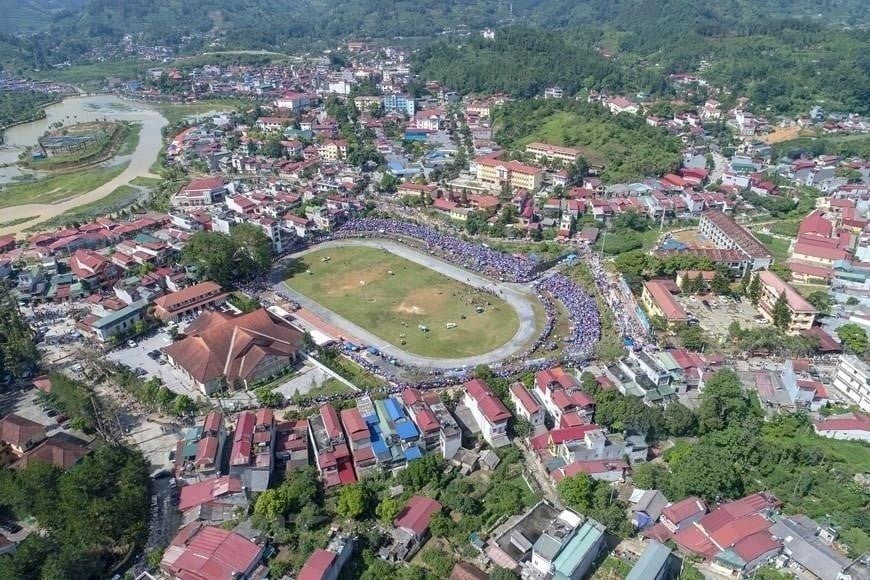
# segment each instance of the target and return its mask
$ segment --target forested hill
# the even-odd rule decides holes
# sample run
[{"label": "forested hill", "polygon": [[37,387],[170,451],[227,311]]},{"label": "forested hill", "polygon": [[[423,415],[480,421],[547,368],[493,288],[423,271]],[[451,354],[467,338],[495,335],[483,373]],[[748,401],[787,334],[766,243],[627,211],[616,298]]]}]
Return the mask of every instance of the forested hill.
[{"label": "forested hill", "polygon": [[[192,34],[217,34],[236,47],[279,48],[290,39],[328,40],[353,36],[380,38],[433,36],[444,30],[501,26],[509,21],[511,3],[506,0],[440,0],[424,3],[413,0],[199,0],[192,2],[181,0],[0,0],[0,7],[9,7],[3,14],[26,15],[18,20],[23,31],[41,25],[66,35],[74,35],[87,42],[97,42],[119,38],[126,33],[143,33],[146,38],[167,42]],[[673,30],[697,31],[704,35],[729,34],[740,28],[774,18],[795,18],[812,20],[822,25],[865,25],[870,19],[864,0],[646,0],[512,0],[514,23],[550,28],[566,28],[584,25],[634,29],[640,24],[662,24]],[[7,18],[0,32],[14,32],[16,18]]]}]

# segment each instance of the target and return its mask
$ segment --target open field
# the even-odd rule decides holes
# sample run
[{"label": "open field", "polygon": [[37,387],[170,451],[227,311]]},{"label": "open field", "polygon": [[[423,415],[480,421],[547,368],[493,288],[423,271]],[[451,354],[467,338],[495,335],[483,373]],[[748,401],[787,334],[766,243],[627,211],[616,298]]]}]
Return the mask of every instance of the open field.
[{"label": "open field", "polygon": [[[458,358],[486,353],[508,342],[518,330],[519,318],[516,311],[502,300],[389,252],[368,247],[338,247],[313,251],[303,256],[297,273],[285,282],[288,286],[381,338],[411,353],[437,358]],[[456,328],[446,329],[446,323],[456,323]],[[418,324],[429,328],[428,332],[420,331]],[[329,261],[320,261],[329,256]]]},{"label": "open field", "polygon": [[33,71],[29,74],[38,79],[49,79],[54,81],[63,82],[79,86],[87,86],[93,88],[99,88],[103,86],[107,77],[119,76],[128,78],[135,77],[142,65],[134,60],[112,61],[78,65],[60,69],[48,69],[40,71]]},{"label": "open field", "polygon": [[0,189],[0,208],[29,204],[51,204],[86,193],[108,182],[122,173],[126,169],[127,164],[110,167],[100,167],[78,172],[55,175],[46,178],[20,182],[8,185]]},{"label": "open field", "polygon": [[232,111],[239,107],[243,107],[252,105],[249,101],[237,99],[224,99],[220,100],[205,100],[194,103],[180,104],[157,104],[155,107],[170,125],[178,123],[191,116],[201,115],[212,112],[227,112]]},{"label": "open field", "polygon": [[151,188],[155,187],[160,184],[161,180],[160,178],[154,178],[144,177],[140,176],[135,178],[130,181],[130,185],[147,188]]},{"label": "open field", "polygon": [[71,209],[50,219],[27,228],[29,230],[43,230],[55,227],[65,227],[74,223],[81,223],[120,211],[134,204],[143,198],[143,192],[139,188],[126,185],[121,185],[106,196],[94,201]]}]

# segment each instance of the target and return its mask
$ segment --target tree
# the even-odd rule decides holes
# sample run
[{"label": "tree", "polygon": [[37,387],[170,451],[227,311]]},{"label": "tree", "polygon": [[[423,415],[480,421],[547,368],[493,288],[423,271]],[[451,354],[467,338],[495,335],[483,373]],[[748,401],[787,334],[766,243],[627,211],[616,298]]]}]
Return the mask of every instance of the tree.
[{"label": "tree", "polygon": [[563,478],[558,484],[557,488],[559,493],[566,505],[582,513],[588,512],[592,506],[595,483],[589,475],[585,473],[581,473],[570,477]]},{"label": "tree", "polygon": [[398,516],[402,508],[401,504],[398,500],[391,498],[387,498],[380,501],[375,510],[376,515],[380,521],[386,525],[392,525],[393,520]]},{"label": "tree", "polygon": [[402,182],[392,174],[385,171],[378,186],[379,191],[386,193],[395,193],[397,190],[399,184]]},{"label": "tree", "polygon": [[854,323],[848,323],[837,328],[836,332],[846,350],[851,353],[861,355],[867,351],[868,347],[868,340],[866,332],[862,327]]},{"label": "tree", "polygon": [[807,297],[807,301],[815,307],[820,314],[827,315],[831,313],[832,300],[830,296],[827,292],[819,291],[814,291]]},{"label": "tree", "polygon": [[440,511],[431,517],[429,527],[431,534],[435,537],[446,537],[452,532],[454,525],[454,521]]},{"label": "tree", "polygon": [[279,393],[266,386],[262,386],[254,390],[254,393],[260,405],[267,407],[279,407],[283,402],[283,396]]},{"label": "tree", "polygon": [[731,295],[731,281],[729,276],[723,268],[717,268],[710,284],[710,287],[713,292],[718,295]]},{"label": "tree", "polygon": [[632,480],[634,485],[639,488],[647,490],[660,490],[665,487],[669,474],[667,467],[661,464],[651,463],[643,463],[632,470]]},{"label": "tree", "polygon": [[518,580],[519,576],[512,571],[497,566],[490,572],[489,576],[490,580]]},{"label": "tree", "polygon": [[251,275],[255,275],[265,271],[271,266],[272,252],[272,242],[262,229],[256,225],[249,223],[243,223],[235,226],[231,229],[230,237],[237,246],[237,248],[245,253],[253,263],[253,267]]},{"label": "tree", "polygon": [[788,330],[792,319],[791,311],[789,309],[785,292],[781,292],[774,304],[772,315],[773,319],[773,324],[778,328],[784,330]]},{"label": "tree", "polygon": [[757,274],[753,275],[750,283],[748,287],[747,286],[746,296],[754,306],[757,306],[761,295],[761,288],[759,276]]},{"label": "tree", "polygon": [[701,397],[701,403],[698,410],[698,422],[700,430],[703,433],[721,429],[731,422],[749,416],[751,410],[749,400],[744,393],[740,379],[734,371],[729,369],[724,369],[716,372],[707,382]]},{"label": "tree", "polygon": [[699,352],[703,350],[707,344],[707,340],[702,329],[696,325],[695,326],[685,325],[678,330],[677,334],[684,348],[692,351]]},{"label": "tree", "polygon": [[664,413],[666,430],[670,435],[680,437],[696,435],[697,430],[697,418],[694,412],[680,402],[671,402],[665,409]]},{"label": "tree", "polygon": [[367,510],[369,506],[371,495],[366,485],[361,483],[343,486],[338,496],[337,513],[343,517],[353,519],[359,519]]}]

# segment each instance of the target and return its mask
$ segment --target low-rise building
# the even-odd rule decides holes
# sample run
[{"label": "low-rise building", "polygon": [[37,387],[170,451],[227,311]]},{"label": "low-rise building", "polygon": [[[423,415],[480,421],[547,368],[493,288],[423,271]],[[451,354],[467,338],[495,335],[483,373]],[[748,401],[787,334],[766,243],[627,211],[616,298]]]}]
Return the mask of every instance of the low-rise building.
[{"label": "low-rise building", "polygon": [[387,560],[396,561],[409,560],[425,543],[429,536],[429,524],[433,515],[441,511],[441,504],[433,499],[424,496],[416,495],[410,498],[405,506],[393,522],[394,528],[390,545],[381,550],[380,555]]},{"label": "low-rise building", "polygon": [[708,239],[719,249],[734,249],[739,251],[749,259],[753,270],[766,269],[773,263],[773,257],[763,244],[748,230],[736,222],[729,216],[722,212],[716,211],[707,211],[702,214],[698,228],[699,233]]},{"label": "low-rise building", "polygon": [[333,487],[337,485],[354,483],[357,479],[353,469],[351,454],[335,408],[330,403],[320,406],[318,412],[308,418],[310,436],[316,463],[325,487]]},{"label": "low-rise building", "polygon": [[304,564],[297,576],[297,580],[337,580],[342,569],[353,554],[354,544],[352,539],[339,533],[331,539],[326,549],[316,549]]},{"label": "low-rise building", "polygon": [[309,465],[308,445],[309,435],[309,428],[307,419],[301,419],[296,421],[285,421],[276,424],[276,437],[274,451],[276,460],[284,463],[287,469],[297,469]]},{"label": "low-rise building", "polygon": [[240,413],[238,417],[229,459],[229,474],[238,476],[244,484],[246,488],[254,492],[261,492],[267,490],[273,469],[273,451],[276,434],[274,416],[272,409],[263,408],[255,412],[247,411]]},{"label": "low-rise building", "polygon": [[870,412],[870,368],[864,361],[853,355],[840,355],[833,383],[834,387],[844,394],[849,400],[863,411]]},{"label": "low-rise building", "polygon": [[485,440],[493,447],[500,447],[510,443],[507,433],[507,424],[511,414],[504,405],[492,392],[487,384],[482,379],[474,379],[464,384],[465,390],[463,402],[470,411]]},{"label": "low-rise building", "polygon": [[241,477],[234,475],[212,477],[199,482],[181,486],[178,508],[182,515],[184,525],[196,521],[218,525],[225,521],[236,519],[247,511],[249,504],[248,496],[243,485]]},{"label": "low-rise building", "polygon": [[814,422],[814,428],[816,433],[821,436],[842,440],[854,440],[870,442],[870,416],[862,413],[852,412],[833,416]]},{"label": "low-rise building", "polygon": [[509,389],[511,401],[513,402],[516,414],[526,420],[532,426],[533,430],[537,427],[544,425],[545,417],[545,413],[544,408],[533,391],[526,388],[524,384],[518,382],[513,384]]},{"label": "low-rise building", "polygon": [[574,148],[552,145],[544,143],[535,142],[527,145],[525,151],[534,157],[537,162],[543,159],[560,161],[565,164],[573,164],[577,162],[581,154],[580,150]]},{"label": "low-rise building", "polygon": [[660,317],[666,321],[669,325],[675,325],[686,324],[688,321],[688,316],[685,310],[673,296],[667,286],[661,282],[656,280],[651,280],[643,283],[643,290],[641,296],[641,302],[648,314],[652,317]]},{"label": "low-rise building", "polygon": [[761,293],[758,303],[758,307],[763,316],[770,321],[774,320],[775,307],[780,296],[784,296],[786,306],[790,314],[790,320],[787,331],[794,334],[804,330],[810,329],[815,321],[817,310],[793,288],[773,272],[765,270],[755,274],[760,282]]},{"label": "low-rise building", "polygon": [[236,533],[217,527],[195,522],[182,528],[165,550],[160,565],[161,570],[170,578],[181,580],[201,579],[218,580],[248,580],[253,579],[262,559],[264,548]]},{"label": "low-rise building", "polygon": [[544,405],[548,414],[552,417],[555,427],[566,428],[590,423],[595,409],[595,402],[593,398],[582,390],[578,380],[571,374],[560,367],[538,371],[535,375],[535,388],[536,393]]},{"label": "low-rise building", "polygon": [[43,425],[11,412],[0,421],[0,444],[7,445],[17,457],[21,456],[46,438],[46,432]]},{"label": "low-rise building", "polygon": [[164,322],[176,321],[182,317],[221,305],[226,301],[228,294],[216,283],[209,281],[184,288],[176,292],[169,293],[154,300],[154,316]]},{"label": "low-rise building", "polygon": [[173,207],[195,207],[211,205],[222,202],[227,193],[227,185],[222,177],[210,177],[196,180],[195,180],[185,186],[171,198],[171,203]]},{"label": "low-rise building", "polygon": [[661,543],[652,539],[644,549],[643,552],[626,577],[626,580],[666,580],[674,577],[673,563],[674,559],[671,555],[671,550]]}]

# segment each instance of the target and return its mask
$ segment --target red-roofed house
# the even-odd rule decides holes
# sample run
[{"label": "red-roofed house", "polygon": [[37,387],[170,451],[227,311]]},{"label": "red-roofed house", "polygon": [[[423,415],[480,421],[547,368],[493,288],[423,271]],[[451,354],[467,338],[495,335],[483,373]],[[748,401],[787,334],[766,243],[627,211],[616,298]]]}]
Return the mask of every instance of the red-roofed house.
[{"label": "red-roofed house", "polygon": [[177,193],[172,197],[171,204],[175,207],[190,207],[211,205],[222,201],[227,192],[226,183],[222,177],[217,176],[194,180],[185,186]]},{"label": "red-roofed house", "polygon": [[857,440],[870,442],[870,415],[856,412],[832,416],[822,420],[814,422],[814,426],[816,433],[822,436],[836,439],[847,440]]},{"label": "red-roofed house", "polygon": [[644,282],[641,297],[641,303],[650,315],[662,317],[669,324],[684,324],[688,322],[688,316],[683,308],[674,298],[665,284],[657,280],[653,280]]},{"label": "red-roofed house", "polygon": [[609,459],[605,460],[597,460],[577,461],[555,470],[550,475],[557,483],[566,477],[571,477],[580,473],[584,473],[597,480],[611,482],[615,482],[624,479],[626,471],[629,469],[629,464],[623,460],[619,459]]},{"label": "red-roofed house", "polygon": [[307,419],[301,419],[297,421],[287,421],[276,424],[275,458],[285,463],[288,469],[305,467],[309,464],[308,451],[309,428]]},{"label": "red-roofed house", "polygon": [[330,487],[342,484],[352,483],[356,481],[356,476],[353,470],[352,458],[345,434],[342,429],[338,414],[332,404],[326,404],[321,406],[318,412],[309,417],[309,434],[314,450],[315,460],[325,487]]},{"label": "red-roofed house", "polygon": [[831,237],[833,230],[833,226],[831,222],[824,218],[822,210],[816,210],[812,212],[800,222],[798,233],[799,236],[805,234],[815,234],[827,237]]},{"label": "red-roofed house", "polygon": [[316,549],[304,564],[296,578],[298,580],[337,580],[341,569],[353,554],[353,541],[344,536],[340,535],[333,538],[326,550],[322,549]]},{"label": "red-roofed house", "polygon": [[251,579],[263,556],[263,547],[258,545],[238,534],[218,527],[204,525],[200,523],[192,523],[182,528],[164,552],[160,567],[168,577],[180,580],[246,580]]},{"label": "red-roofed house", "polygon": [[515,409],[517,415],[528,421],[533,428],[544,424],[545,416],[544,408],[538,400],[534,392],[526,388],[524,384],[517,382],[510,386],[510,397]]},{"label": "red-roofed house", "polygon": [[77,250],[69,259],[68,264],[72,273],[82,281],[87,283],[88,287],[94,290],[111,287],[120,277],[120,270],[110,259],[90,250]]},{"label": "red-roofed house", "polygon": [[695,497],[689,497],[666,507],[662,512],[660,522],[672,533],[676,533],[700,520],[707,512],[707,507],[702,499]]},{"label": "red-roofed house", "polygon": [[409,499],[406,505],[394,521],[394,527],[407,531],[414,539],[419,542],[425,539],[428,533],[429,524],[433,515],[441,510],[441,506],[439,502],[427,497],[416,495]]},{"label": "red-roofed house", "polygon": [[246,487],[252,491],[259,492],[265,491],[268,487],[273,465],[273,451],[275,436],[274,414],[272,410],[264,408],[255,412],[247,411],[241,413],[238,417],[229,460],[229,474],[239,476]]},{"label": "red-roofed house", "polygon": [[196,451],[193,461],[193,467],[199,473],[207,475],[219,472],[222,456],[223,447],[226,437],[222,413],[210,412],[204,420],[201,436],[196,445]]},{"label": "red-roofed house", "polygon": [[543,403],[548,413],[553,417],[554,423],[557,427],[568,427],[590,422],[595,409],[595,400],[582,390],[579,383],[575,377],[560,367],[539,371],[535,375],[536,392]]},{"label": "red-roofed house", "polygon": [[246,513],[249,501],[240,477],[235,475],[228,475],[208,479],[181,487],[178,509],[182,512],[184,524],[190,523],[197,520],[212,524],[216,524],[239,517],[240,513]]},{"label": "red-roofed house", "polygon": [[482,379],[474,379],[463,384],[466,390],[463,400],[465,406],[469,408],[485,440],[493,447],[500,447],[510,443],[507,433],[507,424],[511,414],[504,405],[492,392],[487,384]]}]

